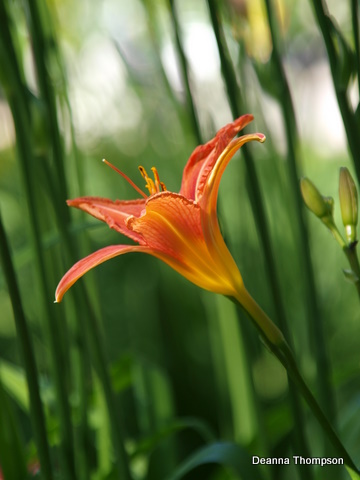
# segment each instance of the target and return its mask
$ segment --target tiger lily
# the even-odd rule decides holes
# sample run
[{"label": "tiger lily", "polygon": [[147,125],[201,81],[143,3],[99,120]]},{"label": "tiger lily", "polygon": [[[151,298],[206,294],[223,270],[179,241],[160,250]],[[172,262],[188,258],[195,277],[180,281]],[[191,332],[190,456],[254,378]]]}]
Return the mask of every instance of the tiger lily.
[{"label": "tiger lily", "polygon": [[[198,146],[193,152],[184,168],[180,193],[169,192],[160,180],[157,170],[153,167],[154,181],[149,177],[143,167],[139,167],[140,172],[144,178],[150,195],[146,195],[122,172],[104,160],[110,166],[125,178],[143,198],[128,201],[112,200],[96,197],[82,197],[67,201],[68,205],[78,208],[107,223],[110,227],[135,241],[137,245],[114,245],[103,248],[78,261],[62,278],[55,292],[56,302],[60,302],[68,289],[87,271],[111,258],[130,252],[141,252],[150,254],[160,259],[193,283],[203,288],[235,299],[243,305],[247,311],[256,309],[256,305],[245,289],[241,275],[221,235],[217,217],[217,200],[220,181],[226,167],[233,156],[245,143],[252,141],[265,142],[265,136],[260,133],[247,134],[234,139],[235,135],[253,120],[253,115],[246,114],[220,129],[214,138],[204,145]],[[279,331],[272,332],[272,326],[268,334],[277,336]]]}]

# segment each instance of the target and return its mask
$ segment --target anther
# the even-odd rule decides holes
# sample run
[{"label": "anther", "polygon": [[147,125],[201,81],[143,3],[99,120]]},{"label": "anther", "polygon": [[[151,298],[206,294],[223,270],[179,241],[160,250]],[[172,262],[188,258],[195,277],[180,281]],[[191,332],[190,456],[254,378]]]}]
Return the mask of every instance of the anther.
[{"label": "anther", "polygon": [[157,190],[155,186],[154,182],[147,174],[146,170],[141,166],[139,166],[139,170],[141,174],[146,181],[146,187],[151,195],[157,193]]},{"label": "anther", "polygon": [[151,169],[153,173],[155,182],[156,190],[156,192],[160,192],[161,183],[159,177],[157,170],[155,167],[152,167]]},{"label": "anther", "polygon": [[156,168],[154,167],[151,168],[152,171],[154,176],[154,181],[150,178],[149,177],[144,167],[140,166],[139,165],[139,170],[146,182],[146,187],[149,191],[151,195],[154,194],[167,190],[163,182],[160,181],[159,175]]}]

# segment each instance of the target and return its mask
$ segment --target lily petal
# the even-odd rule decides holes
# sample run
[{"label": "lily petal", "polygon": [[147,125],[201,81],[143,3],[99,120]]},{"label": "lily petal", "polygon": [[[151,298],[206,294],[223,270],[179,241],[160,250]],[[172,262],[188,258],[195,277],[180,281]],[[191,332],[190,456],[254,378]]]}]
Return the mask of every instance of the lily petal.
[{"label": "lily petal", "polygon": [[214,138],[205,144],[199,146],[194,150],[187,163],[184,169],[180,193],[186,197],[194,200],[198,200],[204,187],[206,180],[219,156],[226,147],[236,135],[242,129],[253,120],[253,116],[247,113],[219,130]]},{"label": "lily petal", "polygon": [[97,251],[80,260],[72,266],[62,278],[57,287],[55,294],[55,303],[61,302],[64,295],[71,286],[82,276],[91,269],[110,259],[125,253],[137,251],[149,253],[146,247],[135,245],[115,245],[111,246],[108,246]]},{"label": "lily petal", "polygon": [[75,207],[86,212],[108,224],[110,228],[112,228],[119,232],[136,241],[143,245],[142,238],[134,232],[128,229],[126,225],[127,219],[131,216],[140,216],[145,207],[146,199],[142,199],[126,201],[113,201],[105,198],[97,197],[80,197],[75,199],[66,201],[68,205]]},{"label": "lily petal", "polygon": [[235,139],[224,148],[213,165],[211,171],[207,177],[206,184],[205,183],[203,194],[199,203],[208,210],[216,210],[216,206],[220,182],[223,174],[228,164],[236,152],[245,144],[251,141],[257,141],[263,143],[266,139],[265,135],[261,133],[250,133],[252,134],[247,134]]},{"label": "lily petal", "polygon": [[201,218],[203,233],[211,255],[216,261],[225,262],[232,268],[231,266],[234,261],[226,246],[219,227],[217,216],[217,204],[218,192],[221,179],[226,167],[236,152],[246,143],[255,140],[255,141],[264,142],[266,138],[262,133],[255,133],[242,136],[232,141],[224,150],[218,158],[208,178],[199,202],[201,209]]},{"label": "lily petal", "polygon": [[82,259],[72,266],[62,278],[56,289],[55,296],[55,303],[60,303],[64,295],[76,281],[93,268],[108,260],[126,253],[135,252],[147,253],[163,261],[183,276],[193,283],[205,289],[226,295],[235,295],[235,290],[218,280],[212,271],[208,276],[202,269],[199,270],[196,264],[192,265],[181,261],[163,251],[158,251],[146,246],[130,245],[113,245],[101,249],[93,253]]}]

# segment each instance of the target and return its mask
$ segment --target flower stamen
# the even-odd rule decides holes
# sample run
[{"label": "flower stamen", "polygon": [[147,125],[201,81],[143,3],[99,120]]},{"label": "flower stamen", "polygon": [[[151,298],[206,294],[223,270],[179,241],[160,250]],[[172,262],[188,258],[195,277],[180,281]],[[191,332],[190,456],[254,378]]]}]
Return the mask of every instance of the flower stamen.
[{"label": "flower stamen", "polygon": [[153,180],[149,178],[149,177],[144,167],[140,166],[139,165],[139,170],[143,178],[145,179],[146,183],[146,187],[149,191],[150,195],[151,195],[158,192],[157,191]]},{"label": "flower stamen", "polygon": [[159,175],[156,168],[154,167],[151,168],[152,171],[154,176],[154,181],[149,177],[144,167],[140,166],[139,165],[139,170],[141,174],[146,181],[146,187],[149,191],[150,195],[152,195],[158,193],[162,191],[166,191],[166,188],[164,183],[160,181]]},{"label": "flower stamen", "polygon": [[153,173],[155,181],[155,184],[157,191],[158,192],[167,190],[164,183],[160,181],[159,175],[156,168],[154,167],[151,168],[151,169]]}]

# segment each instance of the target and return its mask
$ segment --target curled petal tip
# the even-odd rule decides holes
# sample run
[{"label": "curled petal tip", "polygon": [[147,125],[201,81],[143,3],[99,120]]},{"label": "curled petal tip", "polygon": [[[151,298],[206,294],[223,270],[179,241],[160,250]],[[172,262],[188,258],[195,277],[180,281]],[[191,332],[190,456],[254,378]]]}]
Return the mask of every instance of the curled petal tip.
[{"label": "curled petal tip", "polygon": [[256,136],[257,134],[260,143],[264,143],[266,139],[266,136],[265,135],[261,133],[257,133]]}]

